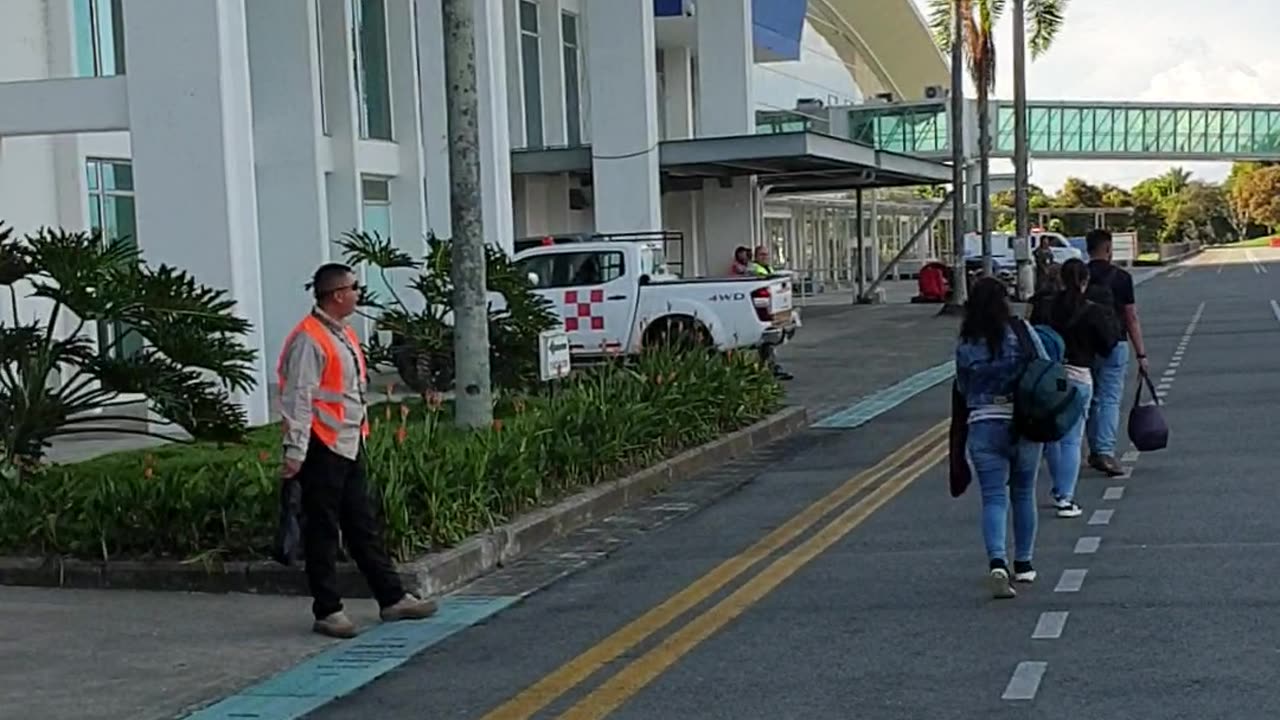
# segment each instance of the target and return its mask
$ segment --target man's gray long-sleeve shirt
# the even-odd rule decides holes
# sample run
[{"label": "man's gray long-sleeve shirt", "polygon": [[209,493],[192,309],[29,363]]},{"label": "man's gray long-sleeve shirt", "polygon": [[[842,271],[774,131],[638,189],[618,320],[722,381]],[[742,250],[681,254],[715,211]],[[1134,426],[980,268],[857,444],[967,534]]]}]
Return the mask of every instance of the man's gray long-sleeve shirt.
[{"label": "man's gray long-sleeve shirt", "polygon": [[[341,365],[344,391],[340,394],[329,393],[320,386],[326,359],[323,347],[305,332],[294,332],[282,352],[282,377],[280,404],[284,428],[284,458],[301,462],[306,456],[311,434],[313,417],[337,432],[337,440],[330,449],[340,456],[353,460],[357,458],[362,441],[362,427],[366,413],[367,378],[362,375],[358,358],[359,348],[352,345],[345,332],[345,325],[316,308],[311,312],[328,331],[337,351],[336,355]],[[343,410],[341,419],[316,407],[315,400],[341,403]]]}]

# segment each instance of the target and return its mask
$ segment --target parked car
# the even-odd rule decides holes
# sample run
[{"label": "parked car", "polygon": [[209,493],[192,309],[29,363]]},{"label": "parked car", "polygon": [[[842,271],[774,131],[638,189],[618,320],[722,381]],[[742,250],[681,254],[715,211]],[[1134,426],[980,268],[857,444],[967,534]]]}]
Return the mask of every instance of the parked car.
[{"label": "parked car", "polygon": [[569,337],[570,350],[576,360],[615,354],[635,354],[646,346],[673,339],[723,350],[781,344],[792,337],[800,325],[799,310],[792,308],[792,280],[784,273],[761,277],[684,279],[669,269],[664,248],[672,239],[669,233],[657,233],[649,240],[640,236],[579,238],[562,242],[544,242],[516,254],[515,263],[527,273],[537,292],[552,302]]}]

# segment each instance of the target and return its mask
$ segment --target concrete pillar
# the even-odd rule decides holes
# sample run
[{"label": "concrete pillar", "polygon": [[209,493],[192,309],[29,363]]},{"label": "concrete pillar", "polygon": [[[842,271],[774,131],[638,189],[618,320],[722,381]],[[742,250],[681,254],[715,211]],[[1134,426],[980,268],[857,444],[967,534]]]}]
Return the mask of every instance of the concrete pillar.
[{"label": "concrete pillar", "polygon": [[[476,24],[476,59],[479,99],[482,220],[486,241],[501,248],[509,254],[514,253],[514,228],[511,181],[511,137],[508,133],[507,81],[502,0],[475,0]],[[441,44],[441,61],[443,65],[443,48]],[[443,181],[448,182],[447,172]]]},{"label": "concrete pillar", "polygon": [[563,6],[561,0],[539,0],[538,8],[544,145],[553,147],[567,145],[567,130],[562,16]]},{"label": "concrete pillar", "polygon": [[[751,0],[722,0],[698,4],[696,22],[697,52],[697,136],[749,135],[754,132],[754,102],[751,79],[754,66]],[[717,180],[703,183],[707,218],[702,229],[708,257],[713,266],[720,261],[729,262],[737,245],[754,245],[759,211],[754,200],[755,177],[734,178],[731,187],[723,188]]]},{"label": "concrete pillar", "polygon": [[[317,2],[322,33],[319,42],[319,51],[324,67],[323,85],[328,138],[324,141],[329,169],[324,175],[324,188],[327,210],[328,232],[326,236],[328,259],[339,257],[340,250],[331,242],[343,233],[361,227],[361,191],[359,173],[356,164],[356,149],[359,133],[358,108],[354,85],[353,61],[355,54],[348,2]],[[364,323],[356,323],[358,329]]]},{"label": "concrete pillar", "polygon": [[426,219],[428,230],[441,238],[451,238],[449,165],[447,125],[446,88],[443,57],[443,31],[441,5],[435,2],[419,2],[416,9],[418,73],[421,138],[425,179]]},{"label": "concrete pillar", "polygon": [[[496,0],[501,6],[502,19],[500,40],[505,53],[503,61],[506,75],[510,81],[506,87],[506,101],[509,112],[506,119],[510,142],[514,148],[523,148],[528,146],[528,139],[526,133],[522,58],[520,44],[520,0]],[[483,0],[477,6],[477,13],[482,13]],[[477,63],[482,62],[477,47]]]},{"label": "concrete pillar", "polygon": [[662,229],[657,110],[653,99],[656,95],[654,12],[652,0],[612,0],[608,3],[591,4],[587,18],[586,37],[589,95],[593,98],[590,123],[593,155],[595,226],[599,232],[645,232]]},{"label": "concrete pillar", "polygon": [[[664,116],[665,140],[687,139],[694,137],[692,52],[686,47],[672,47],[661,50],[664,78],[660,109]],[[663,217],[668,229],[681,231],[684,235],[682,270],[686,276],[719,275],[727,269],[727,263],[722,267],[717,264],[718,258],[709,259],[705,251],[698,209],[701,198],[701,192],[669,192],[664,196]]]},{"label": "concrete pillar", "polygon": [[[513,138],[508,122],[508,83],[506,43],[504,36],[503,0],[475,0],[476,22],[476,61],[479,96],[482,219],[486,241],[512,253],[514,246],[514,227],[510,156]],[[450,198],[443,35],[441,8],[438,2],[419,2],[417,9],[420,105],[424,162],[426,170],[427,225],[441,238],[451,238]]]},{"label": "concrete pillar", "polygon": [[664,95],[662,99],[662,110],[665,115],[665,139],[685,139],[694,137],[693,97],[693,70],[692,63],[693,53],[687,47],[671,47],[662,50],[664,82]]},{"label": "concrete pillar", "polygon": [[138,237],[150,261],[185,268],[203,283],[228,290],[238,313],[254,324],[247,343],[264,350],[254,363],[255,390],[233,397],[244,406],[251,425],[268,421],[268,389],[266,368],[271,350],[264,348],[262,284],[260,270],[252,106],[244,3],[219,0],[129,0],[125,14],[130,119],[137,205]]},{"label": "concrete pillar", "polygon": [[754,67],[752,0],[717,0],[719,1],[698,3],[696,20],[698,92],[697,115],[697,135],[704,136],[748,134],[754,132],[754,99],[752,87],[752,74]]},{"label": "concrete pillar", "polygon": [[315,70],[318,60],[315,4],[310,0],[283,0],[245,4],[252,85],[253,136],[259,233],[270,241],[259,243],[261,266],[270,269],[273,280],[262,287],[264,356],[270,362],[279,351],[288,333],[311,305],[311,297],[302,289],[316,267],[329,260],[329,234],[323,176],[316,138],[321,132],[319,75]]},{"label": "concrete pillar", "polygon": [[[415,98],[419,84],[415,61],[417,36],[414,18],[414,0],[385,0],[386,6],[390,84],[394,130],[399,162],[399,174],[389,180],[392,221],[392,238],[396,246],[416,258],[421,258],[425,250],[424,238],[427,226],[423,188],[424,166],[420,104],[395,100]],[[390,273],[391,280],[401,298],[407,302],[418,298],[407,290],[414,277],[411,271],[397,270]]]}]

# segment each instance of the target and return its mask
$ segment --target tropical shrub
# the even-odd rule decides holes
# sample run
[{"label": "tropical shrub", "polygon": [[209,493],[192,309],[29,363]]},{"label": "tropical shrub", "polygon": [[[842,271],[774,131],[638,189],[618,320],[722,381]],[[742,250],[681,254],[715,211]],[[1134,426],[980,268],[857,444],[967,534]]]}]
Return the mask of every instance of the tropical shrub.
[{"label": "tropical shrub", "polygon": [[[449,405],[433,394],[413,404],[384,404],[371,410],[372,430],[367,449],[370,483],[381,503],[389,548],[399,560],[446,546],[578,488],[618,476],[747,425],[778,408],[782,389],[754,355],[652,350],[628,364],[609,363],[576,373],[555,392],[504,397],[491,430],[478,432],[455,428],[449,418]],[[253,430],[244,445],[222,448],[209,444],[124,452],[72,465],[47,467],[24,483],[0,483],[0,554],[54,554],[103,559],[171,557],[258,558],[268,556],[275,527],[278,480],[278,428],[266,427]]]},{"label": "tropical shrub", "polygon": [[[73,232],[44,228],[19,241],[10,228],[0,224],[0,285],[7,288],[12,316],[0,319],[0,476],[12,479],[38,464],[53,439],[77,434],[111,432],[152,435],[154,419],[120,412],[123,394],[141,394],[154,414],[198,440],[239,441],[247,427],[244,410],[231,400],[228,392],[252,390],[255,352],[242,342],[251,324],[234,314],[234,302],[224,292],[201,285],[184,271],[163,265],[154,268],[144,263],[137,249],[122,241],[105,242],[99,233]],[[113,328],[106,343],[96,347],[85,332],[96,326]],[[34,313],[36,304],[48,307],[48,313]]]},{"label": "tropical shrub", "polygon": [[[366,350],[372,364],[395,366],[402,379],[417,392],[446,391],[452,388],[454,377],[452,244],[429,235],[424,260],[418,261],[383,237],[362,232],[345,233],[339,243],[349,264],[378,272],[387,288],[393,288],[388,271],[414,271],[415,278],[408,286],[418,297],[408,302],[392,289],[386,298],[367,293],[362,298],[363,311],[375,319],[379,330],[392,334],[392,343],[384,344],[375,336]],[[492,381],[497,389],[527,389],[539,379],[538,334],[558,326],[559,320],[548,301],[535,293],[526,275],[519,271],[502,250],[486,244],[487,290],[502,299],[501,303],[490,302],[488,314]]]}]

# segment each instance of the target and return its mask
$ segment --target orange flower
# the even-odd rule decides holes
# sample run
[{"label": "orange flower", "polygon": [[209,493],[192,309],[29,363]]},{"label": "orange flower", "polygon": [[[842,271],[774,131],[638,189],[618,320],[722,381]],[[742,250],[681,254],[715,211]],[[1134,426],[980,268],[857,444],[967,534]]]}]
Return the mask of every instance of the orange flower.
[{"label": "orange flower", "polygon": [[401,426],[397,431],[395,437],[396,441],[398,445],[403,445],[407,437],[407,429],[405,426]]},{"label": "orange flower", "polygon": [[501,418],[497,418],[493,420],[492,429],[496,432],[502,431],[503,427],[503,422]]},{"label": "orange flower", "polygon": [[259,452],[258,457],[259,461],[264,463],[270,461],[270,454],[264,450]]}]

